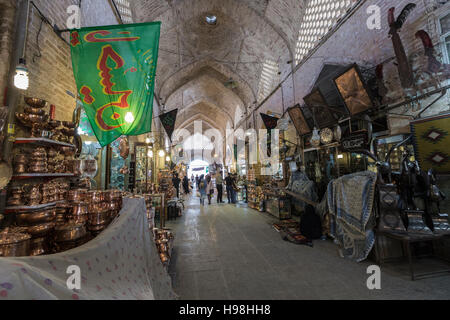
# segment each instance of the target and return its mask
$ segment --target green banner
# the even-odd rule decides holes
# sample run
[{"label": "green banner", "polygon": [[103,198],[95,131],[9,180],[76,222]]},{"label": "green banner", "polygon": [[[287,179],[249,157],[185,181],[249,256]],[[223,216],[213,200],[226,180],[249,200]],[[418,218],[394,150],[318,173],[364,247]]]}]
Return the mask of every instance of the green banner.
[{"label": "green banner", "polygon": [[151,22],[147,23],[84,28],[72,30],[70,37],[73,69],[79,95],[94,133],[102,147],[114,141],[122,135],[140,135],[151,131],[154,91],[154,81],[157,63],[161,22]]}]

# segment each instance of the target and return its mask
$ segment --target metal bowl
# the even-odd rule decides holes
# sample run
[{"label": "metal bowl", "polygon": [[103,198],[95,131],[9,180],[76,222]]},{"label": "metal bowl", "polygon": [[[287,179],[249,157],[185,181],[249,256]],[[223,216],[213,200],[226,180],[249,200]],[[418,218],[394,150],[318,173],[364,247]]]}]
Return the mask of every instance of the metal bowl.
[{"label": "metal bowl", "polygon": [[107,223],[109,219],[109,211],[103,211],[105,212],[101,212],[90,214],[89,215],[88,221],[89,225],[103,225]]},{"label": "metal bowl", "polygon": [[70,209],[69,210],[70,215],[74,216],[87,215],[88,213],[88,206],[87,204],[82,202],[77,202],[79,203],[74,203]]},{"label": "metal bowl", "polygon": [[17,223],[21,226],[28,225],[33,225],[47,223],[55,221],[56,213],[55,209],[48,209],[50,210],[36,211],[34,212],[17,214],[16,219]]},{"label": "metal bowl", "polygon": [[45,237],[42,237],[40,238],[31,239],[30,242],[30,256],[35,256],[42,255],[48,252],[47,238]]},{"label": "metal bowl", "polygon": [[33,226],[28,227],[27,229],[27,233],[28,233],[34,237],[42,237],[46,235],[54,229],[55,225],[55,223],[53,222],[48,222],[50,223],[45,223]]},{"label": "metal bowl", "polygon": [[76,125],[75,124],[74,122],[67,121],[63,121],[62,124],[65,127],[70,129],[74,129]]},{"label": "metal bowl", "polygon": [[77,189],[75,190],[70,190],[68,193],[68,200],[72,202],[81,202],[86,200],[87,190],[85,189]]},{"label": "metal bowl", "polygon": [[44,110],[40,108],[36,108],[29,106],[25,106],[24,108],[24,112],[28,114],[33,114],[41,116],[45,115],[45,110]]},{"label": "metal bowl", "polygon": [[87,197],[87,199],[90,203],[97,204],[102,202],[105,201],[105,196],[103,191],[89,191]]},{"label": "metal bowl", "polygon": [[27,234],[21,233],[15,233],[9,232],[11,233],[0,233],[0,257],[13,257],[28,256],[30,251],[30,242],[31,236]]},{"label": "metal bowl", "polygon": [[42,99],[29,97],[25,97],[24,99],[25,103],[32,107],[41,109],[47,106],[48,104],[48,102]]},{"label": "metal bowl", "polygon": [[72,222],[70,222],[63,225],[55,227],[55,241],[58,242],[72,241],[77,240],[85,236],[86,234],[86,230],[83,224],[76,223]]}]

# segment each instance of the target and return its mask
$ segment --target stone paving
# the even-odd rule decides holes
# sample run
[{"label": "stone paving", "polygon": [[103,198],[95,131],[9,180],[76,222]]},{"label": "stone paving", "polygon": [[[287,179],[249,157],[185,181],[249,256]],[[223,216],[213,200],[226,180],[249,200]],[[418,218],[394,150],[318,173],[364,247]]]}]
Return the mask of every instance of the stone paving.
[{"label": "stone paving", "polygon": [[204,299],[209,300],[232,299],[361,299],[450,299],[450,274],[411,282],[406,264],[384,265],[381,270],[381,290],[369,290],[366,285],[368,275],[365,271],[372,261],[357,263],[339,257],[336,245],[331,241],[316,240],[313,247],[293,244],[282,240],[271,224],[276,220],[268,214],[255,211],[242,205],[216,204],[200,206],[198,197],[186,198],[186,208],[183,216],[174,221],[169,221],[166,225],[174,230],[175,238],[173,255],[169,272],[172,276],[174,289],[182,299]]}]

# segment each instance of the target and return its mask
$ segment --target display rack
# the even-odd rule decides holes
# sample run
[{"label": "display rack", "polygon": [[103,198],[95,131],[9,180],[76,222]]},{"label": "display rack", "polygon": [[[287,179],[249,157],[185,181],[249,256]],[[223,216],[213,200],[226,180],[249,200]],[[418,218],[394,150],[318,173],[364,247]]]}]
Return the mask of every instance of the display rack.
[{"label": "display rack", "polygon": [[72,173],[24,173],[22,174],[16,174],[12,176],[12,180],[20,180],[36,178],[68,178],[76,176]]},{"label": "display rack", "polygon": [[30,206],[10,206],[5,208],[5,212],[6,214],[10,213],[21,212],[25,212],[49,208],[56,205],[58,203],[56,202],[50,202],[52,203],[41,204]]},{"label": "display rack", "polygon": [[44,138],[39,138],[35,137],[27,138],[20,137],[15,139],[14,143],[17,144],[32,144],[34,145],[47,147],[50,146],[62,146],[67,147],[76,148],[76,146],[72,144],[53,140],[52,139]]}]

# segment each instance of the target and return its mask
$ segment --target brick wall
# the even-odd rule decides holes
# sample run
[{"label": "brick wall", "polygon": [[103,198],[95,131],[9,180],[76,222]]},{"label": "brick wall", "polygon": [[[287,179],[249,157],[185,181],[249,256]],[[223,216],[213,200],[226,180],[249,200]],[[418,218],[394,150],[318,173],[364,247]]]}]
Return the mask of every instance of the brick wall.
[{"label": "brick wall", "polygon": [[[72,95],[76,95],[76,87],[73,75],[69,45],[62,39],[58,37],[49,25],[45,22],[41,23],[42,19],[35,8],[31,7],[28,39],[26,53],[27,64],[30,74],[30,87],[23,95],[43,98],[56,106],[56,118],[62,120],[71,120],[73,111],[75,107],[75,99]],[[108,0],[84,0],[82,4],[82,26],[88,26],[118,24],[116,18]],[[39,9],[50,21],[52,25],[56,24],[61,29],[65,29],[68,16],[66,12],[69,5],[78,4],[78,0],[33,0]],[[0,69],[1,98],[3,96],[3,89],[6,83],[5,78],[7,73],[3,62],[3,58],[11,48],[10,38],[13,37],[12,29],[3,30],[2,26],[2,41]],[[8,19],[2,19],[0,23],[10,23]],[[7,44],[4,51],[3,46],[4,40]],[[63,38],[68,39],[67,32]],[[37,38],[39,32],[39,41]]]}]

